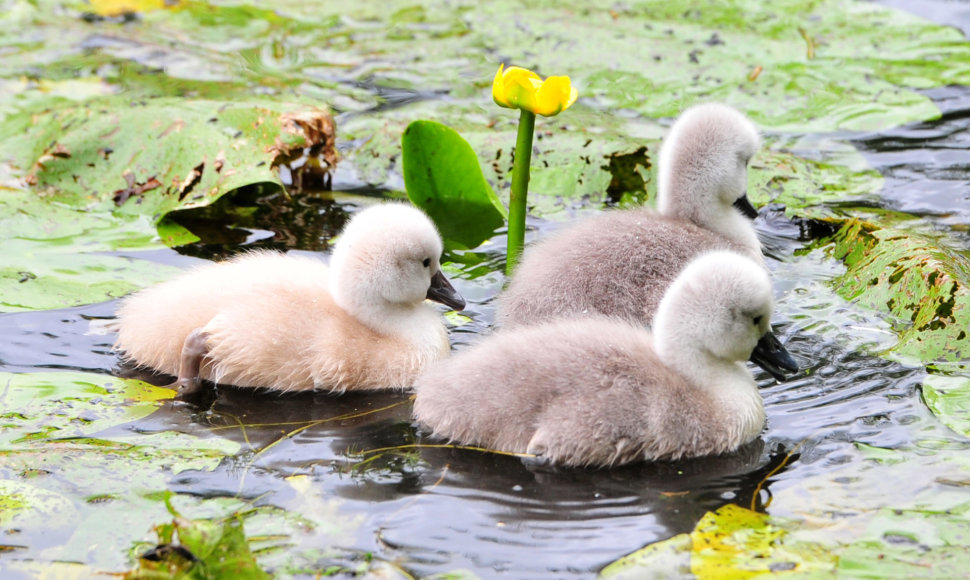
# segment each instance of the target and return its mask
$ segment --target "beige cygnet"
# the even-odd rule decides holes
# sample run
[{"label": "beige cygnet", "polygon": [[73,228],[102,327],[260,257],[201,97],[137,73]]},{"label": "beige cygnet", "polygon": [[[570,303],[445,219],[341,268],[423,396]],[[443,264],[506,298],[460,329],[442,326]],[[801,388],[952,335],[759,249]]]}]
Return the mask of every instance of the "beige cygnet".
[{"label": "beige cygnet", "polygon": [[450,346],[441,315],[424,300],[430,298],[460,311],[465,304],[439,268],[443,242],[431,220],[417,208],[395,203],[385,203],[365,209],[351,218],[336,243],[329,268],[319,260],[267,251],[250,252],[224,262],[206,265],[125,298],[118,312],[116,347],[132,362],[178,377],[181,399],[196,395],[200,378],[219,383],[284,391],[334,391],[408,388],[424,366],[449,354]]},{"label": "beige cygnet", "polygon": [[751,221],[758,214],[747,200],[747,164],[760,147],[760,138],[753,124],[741,113],[725,105],[711,103],[692,107],[680,116],[663,142],[658,165],[658,211],[647,209],[607,211],[561,231],[527,249],[505,292],[499,297],[496,324],[509,327],[545,321],[557,316],[600,313],[650,324],[665,289],[691,258],[702,252],[717,249],[733,249],[761,262],[761,247]]},{"label": "beige cygnet", "polygon": [[770,331],[769,322],[773,307],[772,286],[766,271],[756,262],[735,252],[717,251],[695,258],[670,287],[659,306],[653,333],[638,325],[602,316],[561,319],[535,326],[499,331],[476,346],[428,368],[417,378],[414,418],[436,436],[457,443],[538,456],[538,460],[566,466],[613,466],[640,460],[670,460],[729,452],[759,436],[766,422],[762,399],[744,360],[796,370],[795,362]]}]

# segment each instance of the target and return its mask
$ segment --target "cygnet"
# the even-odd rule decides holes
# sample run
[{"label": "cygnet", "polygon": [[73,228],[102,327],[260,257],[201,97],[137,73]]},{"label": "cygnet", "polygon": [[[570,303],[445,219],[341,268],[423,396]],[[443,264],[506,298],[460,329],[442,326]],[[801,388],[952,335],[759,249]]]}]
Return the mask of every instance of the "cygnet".
[{"label": "cygnet", "polygon": [[500,451],[533,454],[539,462],[567,466],[608,467],[641,460],[664,460],[727,453],[759,436],[765,424],[763,402],[753,378],[743,362],[748,359],[794,371],[798,365],[770,331],[769,322],[773,306],[772,285],[763,266],[735,252],[716,251],[699,256],[678,276],[661,301],[652,334],[641,326],[603,316],[560,319],[534,326],[502,330],[450,359],[427,368],[416,380],[415,421],[435,436],[459,444],[481,446]]},{"label": "cygnet", "polygon": [[366,208],[350,220],[337,240],[329,267],[316,259],[265,251],[248,252],[225,262],[204,265],[169,281],[125,298],[118,311],[116,348],[131,362],[178,377],[179,398],[188,399],[198,395],[201,379],[244,387],[262,387],[276,391],[406,389],[424,366],[449,354],[450,346],[441,315],[424,299],[435,300],[459,311],[465,303],[439,268],[443,242],[431,220],[417,208],[397,203],[385,203]]},{"label": "cygnet", "polygon": [[665,289],[691,258],[702,252],[717,249],[731,249],[762,262],[761,247],[751,221],[758,214],[747,200],[747,164],[760,147],[760,138],[753,124],[741,113],[725,105],[711,103],[689,108],[677,119],[663,143],[659,157],[658,178],[658,212],[648,208],[607,211],[558,232],[527,249],[505,292],[498,298],[497,325],[509,327],[545,321],[557,316],[600,313],[650,324]]}]

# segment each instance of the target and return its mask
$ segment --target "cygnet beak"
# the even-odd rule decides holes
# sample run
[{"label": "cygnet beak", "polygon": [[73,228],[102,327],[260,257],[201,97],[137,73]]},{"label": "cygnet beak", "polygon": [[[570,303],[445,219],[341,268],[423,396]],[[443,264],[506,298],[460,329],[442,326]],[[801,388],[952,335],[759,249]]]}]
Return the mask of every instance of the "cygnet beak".
[{"label": "cygnet beak", "polygon": [[753,206],[745,193],[734,201],[733,206],[745,216],[752,220],[758,217],[758,211]]},{"label": "cygnet beak", "polygon": [[753,351],[749,360],[768,372],[776,381],[781,382],[786,379],[786,371],[793,373],[799,371],[798,364],[770,330],[762,336]]},{"label": "cygnet beak", "polygon": [[462,296],[457,292],[444,274],[439,270],[432,276],[431,283],[426,296],[427,299],[441,303],[457,311],[463,310],[466,304]]}]

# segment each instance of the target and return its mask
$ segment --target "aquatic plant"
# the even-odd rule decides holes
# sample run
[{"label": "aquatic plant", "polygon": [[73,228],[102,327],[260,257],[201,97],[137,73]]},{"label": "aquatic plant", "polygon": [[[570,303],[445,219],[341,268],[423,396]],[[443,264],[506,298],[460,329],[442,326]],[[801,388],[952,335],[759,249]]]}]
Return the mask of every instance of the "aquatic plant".
[{"label": "aquatic plant", "polygon": [[522,251],[524,243],[525,221],[532,149],[536,115],[554,116],[570,107],[578,97],[578,91],[572,86],[568,76],[552,76],[543,81],[536,73],[519,67],[505,68],[502,64],[493,79],[492,92],[494,102],[502,107],[521,110],[515,150],[509,206],[506,275],[510,275]]}]

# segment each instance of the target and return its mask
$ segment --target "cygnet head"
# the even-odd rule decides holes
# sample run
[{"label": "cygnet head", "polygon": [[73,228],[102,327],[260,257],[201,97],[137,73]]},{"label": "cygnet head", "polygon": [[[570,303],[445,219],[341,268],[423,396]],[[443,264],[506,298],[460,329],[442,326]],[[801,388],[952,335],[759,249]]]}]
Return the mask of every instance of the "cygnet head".
[{"label": "cygnet head", "polygon": [[330,292],[337,304],[349,312],[360,315],[361,311],[378,307],[413,307],[428,299],[437,301],[459,311],[466,304],[441,271],[440,262],[443,246],[440,236],[432,221],[419,209],[400,203],[382,203],[368,208],[358,213],[349,221],[338,238],[331,259]]},{"label": "cygnet head", "polygon": [[659,156],[658,177],[658,209],[665,215],[691,220],[698,225],[721,233],[731,238],[731,232],[722,230],[732,227],[723,223],[725,214],[732,217],[742,214],[752,220],[758,214],[747,199],[748,163],[761,147],[761,139],[755,126],[745,115],[726,105],[715,103],[709,103],[692,107],[683,112],[664,139]]},{"label": "cygnet head", "polygon": [[771,332],[770,321],[774,304],[771,281],[765,269],[750,258],[728,251],[714,251],[700,256],[689,263],[667,290],[658,308],[654,323],[657,352],[666,361],[674,361],[679,370],[691,374],[692,369],[703,367],[705,360],[733,363],[750,359],[770,373],[778,380],[783,380],[786,372],[798,371],[796,362]]}]

